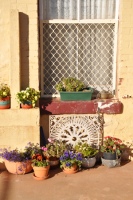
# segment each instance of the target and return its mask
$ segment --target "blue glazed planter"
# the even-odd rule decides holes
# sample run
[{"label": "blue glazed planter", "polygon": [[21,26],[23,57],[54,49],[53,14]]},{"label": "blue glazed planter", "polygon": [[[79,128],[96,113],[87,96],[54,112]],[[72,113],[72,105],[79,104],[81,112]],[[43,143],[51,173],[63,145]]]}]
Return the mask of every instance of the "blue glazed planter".
[{"label": "blue glazed planter", "polygon": [[10,97],[7,97],[0,99],[0,109],[9,109],[10,107]]}]

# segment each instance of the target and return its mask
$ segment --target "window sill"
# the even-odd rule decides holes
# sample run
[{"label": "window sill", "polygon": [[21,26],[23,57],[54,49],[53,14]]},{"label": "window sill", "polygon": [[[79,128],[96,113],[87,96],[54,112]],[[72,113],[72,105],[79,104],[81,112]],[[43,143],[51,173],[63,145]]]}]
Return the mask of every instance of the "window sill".
[{"label": "window sill", "polygon": [[101,113],[110,114],[121,114],[123,109],[123,106],[121,102],[117,99],[104,99],[106,100],[101,99],[97,99],[89,101],[62,101],[58,98],[51,98],[53,99],[45,98],[41,98],[39,103],[40,105],[40,111],[41,115],[46,114],[52,115],[61,114],[96,114],[99,107],[99,109]]}]

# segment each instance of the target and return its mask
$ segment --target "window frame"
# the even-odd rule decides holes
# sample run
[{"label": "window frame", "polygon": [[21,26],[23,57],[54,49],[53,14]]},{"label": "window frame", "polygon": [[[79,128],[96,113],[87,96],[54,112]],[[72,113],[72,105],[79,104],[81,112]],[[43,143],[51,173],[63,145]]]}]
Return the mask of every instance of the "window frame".
[{"label": "window frame", "polygon": [[[116,76],[117,70],[117,55],[118,37],[118,31],[119,13],[119,0],[116,0],[115,18],[113,19],[80,19],[80,0],[76,0],[78,1],[78,18],[77,20],[67,19],[57,19],[47,20],[43,20],[43,14],[42,16],[43,11],[41,5],[41,3],[39,5],[40,14],[39,12],[40,30],[40,52],[44,52],[43,51],[43,41],[42,37],[43,31],[43,23],[50,23],[54,24],[59,23],[65,23],[63,24],[70,23],[72,24],[77,23],[84,23],[95,24],[110,23],[115,24],[114,38],[114,42],[113,57],[114,58],[113,61],[113,94],[116,94],[116,82],[117,74]],[[44,91],[43,86],[44,88],[43,82],[44,84],[43,77],[43,58],[42,53],[40,53],[40,58],[41,78],[40,76],[41,85],[40,83],[41,89],[41,97],[57,97],[60,95],[44,95]],[[40,0],[40,2],[44,1],[42,0]]]}]

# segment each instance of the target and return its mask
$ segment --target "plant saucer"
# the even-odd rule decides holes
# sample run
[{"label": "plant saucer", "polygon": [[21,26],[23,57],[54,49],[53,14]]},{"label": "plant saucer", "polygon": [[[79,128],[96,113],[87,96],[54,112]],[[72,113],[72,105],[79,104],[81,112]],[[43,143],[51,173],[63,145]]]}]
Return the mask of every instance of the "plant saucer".
[{"label": "plant saucer", "polygon": [[63,170],[64,173],[69,174],[74,174],[78,172],[78,169],[74,171],[71,171]]},{"label": "plant saucer", "polygon": [[36,177],[34,173],[33,174],[33,178],[36,180],[44,180],[48,178],[49,176],[49,175],[45,177]]}]

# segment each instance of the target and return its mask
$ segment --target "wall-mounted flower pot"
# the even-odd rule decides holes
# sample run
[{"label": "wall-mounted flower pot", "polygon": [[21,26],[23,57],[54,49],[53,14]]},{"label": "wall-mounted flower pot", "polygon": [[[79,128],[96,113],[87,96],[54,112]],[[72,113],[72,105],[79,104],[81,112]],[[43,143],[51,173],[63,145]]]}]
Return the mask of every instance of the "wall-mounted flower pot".
[{"label": "wall-mounted flower pot", "polygon": [[62,101],[87,101],[91,100],[92,96],[93,90],[92,88],[88,88],[87,90],[75,92],[70,92],[64,91],[60,92],[60,97]]},{"label": "wall-mounted flower pot", "polygon": [[25,103],[21,103],[21,108],[26,109],[28,109],[33,108],[32,103],[28,101],[23,102]]},{"label": "wall-mounted flower pot", "polygon": [[10,107],[10,97],[9,96],[7,97],[1,98],[0,101],[0,109],[9,109]]}]

